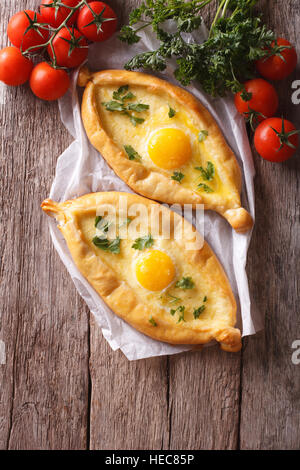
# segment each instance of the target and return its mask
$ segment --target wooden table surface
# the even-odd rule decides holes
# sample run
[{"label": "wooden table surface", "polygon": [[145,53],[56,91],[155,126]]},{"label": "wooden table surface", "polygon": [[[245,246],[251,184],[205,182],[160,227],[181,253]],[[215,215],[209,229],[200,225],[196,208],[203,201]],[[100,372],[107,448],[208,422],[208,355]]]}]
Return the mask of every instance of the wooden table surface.
[{"label": "wooden table surface", "polygon": [[[0,449],[286,449],[297,449],[300,445],[300,366],[292,363],[293,342],[300,338],[299,309],[297,278],[299,271],[299,154],[283,165],[270,164],[254,154],[256,172],[256,223],[248,258],[248,273],[252,298],[266,318],[264,331],[243,341],[243,350],[237,354],[224,353],[216,346],[203,351],[130,362],[119,352],[112,351],[77,292],[50,239],[46,217],[40,209],[40,202],[48,196],[58,156],[71,142],[72,138],[61,123],[56,103],[46,103],[34,98],[27,86],[15,88],[0,87],[1,147],[1,201],[0,254],[1,258],[0,361]],[[300,5],[298,0],[261,1],[267,24],[296,45],[300,58]],[[299,105],[291,103],[292,82],[300,77],[299,64],[297,72],[277,86],[280,98],[280,112],[300,127]],[[37,7],[39,0],[0,0],[0,47],[7,45],[5,30],[9,17],[20,9]],[[111,3],[124,21],[132,5],[140,2],[116,0]],[[209,7],[204,15],[208,21],[212,11]]]}]

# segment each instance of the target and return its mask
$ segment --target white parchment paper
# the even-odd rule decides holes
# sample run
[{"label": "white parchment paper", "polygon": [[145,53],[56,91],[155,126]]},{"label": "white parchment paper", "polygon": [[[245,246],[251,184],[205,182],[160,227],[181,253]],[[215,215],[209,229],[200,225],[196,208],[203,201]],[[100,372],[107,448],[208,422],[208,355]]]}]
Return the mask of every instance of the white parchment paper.
[{"label": "white parchment paper", "polygon": [[[73,142],[58,159],[55,176],[49,197],[59,202],[91,192],[114,190],[128,192],[133,192],[108,166],[101,156],[88,141],[81,121],[80,104],[81,91],[76,88],[77,72],[73,73],[71,90],[59,101],[60,116],[64,124],[74,138]],[[88,305],[103,333],[113,350],[120,348],[129,360],[176,353],[192,349],[188,346],[174,346],[151,339],[137,331],[114,314],[106,305],[77,269],[70,255],[65,242],[54,221],[50,220],[50,228],[52,240],[78,291]],[[238,306],[237,325],[242,331],[243,336],[253,334],[262,328],[262,320],[251,304],[245,267],[251,232],[244,234],[237,234],[221,216],[212,212],[206,212],[204,222],[204,234],[206,241],[210,244],[223,266],[229,278]],[[243,119],[237,112],[231,98],[221,99],[213,99],[204,94],[197,86],[191,86],[187,89],[196,96],[213,114],[235,154],[243,171],[243,179],[242,202],[254,218],[254,191],[253,184],[254,170],[251,152]],[[104,43],[90,45],[88,64],[93,71],[109,68],[123,68],[124,63],[136,53],[151,49],[156,46],[156,41],[149,30],[142,34],[142,41],[132,47],[121,43],[116,36]],[[158,75],[175,83],[172,73],[175,64],[170,60],[166,71]],[[204,25],[198,34],[197,41],[201,40],[207,34]],[[196,38],[187,35],[186,40],[192,40]],[[171,29],[173,24],[167,24],[167,28]]]}]

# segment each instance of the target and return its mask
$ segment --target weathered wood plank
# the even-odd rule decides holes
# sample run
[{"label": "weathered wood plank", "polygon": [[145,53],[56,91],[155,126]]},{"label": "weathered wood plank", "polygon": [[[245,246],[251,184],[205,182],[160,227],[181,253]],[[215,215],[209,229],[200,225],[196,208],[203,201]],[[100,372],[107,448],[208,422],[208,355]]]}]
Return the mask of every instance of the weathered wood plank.
[{"label": "weathered wood plank", "polygon": [[91,317],[91,360],[90,358],[92,391],[91,398],[90,441],[90,449],[157,449],[168,448],[169,434],[168,409],[168,380],[166,372],[167,357],[157,358],[129,362],[120,351],[113,352],[102,336],[101,332],[94,319]]},{"label": "weathered wood plank", "polygon": [[[300,337],[298,276],[300,271],[299,188],[299,174],[300,164],[298,151],[296,156],[286,163],[277,165],[265,162],[256,153],[255,162],[257,172],[256,181],[256,202],[257,220],[248,260],[251,292],[258,306],[266,316],[265,331],[255,337],[248,338],[243,357],[240,445],[242,449],[300,449],[300,398],[299,394],[300,382],[300,366],[292,363],[292,342]],[[266,20],[280,36],[287,38],[297,45],[298,57],[300,57],[300,42],[299,38],[300,20],[300,6],[298,0],[291,0],[287,2],[277,2],[271,7],[265,3]],[[278,115],[283,115],[295,123],[296,127],[300,129],[300,120],[299,105],[292,104],[291,98],[292,91],[291,86],[292,81],[300,78],[300,69],[298,63],[298,69],[289,79],[276,85],[280,98],[280,107]]]},{"label": "weathered wood plank", "polygon": [[225,354],[217,346],[206,348],[201,352],[191,352],[169,358],[170,366],[170,384],[169,413],[171,417],[170,442],[170,449],[178,450],[183,449],[227,449],[236,449],[238,440],[239,404],[240,360],[240,354]]},{"label": "weathered wood plank", "polygon": [[[5,365],[0,365],[0,449],[84,449],[87,445],[88,373],[88,323],[86,307],[79,298],[65,269],[58,258],[50,240],[47,221],[39,207],[41,202],[48,194],[54,174],[57,157],[69,143],[71,139],[59,119],[57,104],[46,104],[34,98],[26,85],[17,89],[1,88],[1,183],[0,187],[2,215],[1,234],[1,289],[0,339],[5,342],[7,361]],[[39,5],[37,1],[5,0],[1,5],[1,46],[6,44],[5,29],[9,17],[18,10]]]}]

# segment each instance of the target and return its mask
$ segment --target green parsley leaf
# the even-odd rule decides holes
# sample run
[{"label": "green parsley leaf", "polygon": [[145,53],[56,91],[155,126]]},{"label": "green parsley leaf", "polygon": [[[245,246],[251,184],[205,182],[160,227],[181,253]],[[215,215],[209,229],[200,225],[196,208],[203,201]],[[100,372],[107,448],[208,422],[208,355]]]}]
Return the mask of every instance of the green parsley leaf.
[{"label": "green parsley leaf", "polygon": [[99,230],[103,232],[108,232],[109,228],[112,223],[101,216],[97,216],[95,220],[95,227]]},{"label": "green parsley leaf", "polygon": [[124,148],[129,158],[129,160],[141,160],[142,157],[138,154],[131,145],[125,145]]},{"label": "green parsley leaf", "polygon": [[176,303],[181,300],[181,299],[168,293],[167,292],[167,296],[171,298],[171,300],[169,300],[170,305],[172,303]]},{"label": "green parsley leaf", "polygon": [[149,105],[140,103],[136,103],[138,104],[132,103],[134,104],[129,104],[128,107],[129,110],[135,111],[139,113],[149,109]]},{"label": "green parsley leaf", "polygon": [[185,306],[184,308],[184,306],[180,306],[178,309],[180,313],[177,323],[181,323],[179,322],[183,321],[185,322],[186,321],[184,317]]},{"label": "green parsley leaf", "polygon": [[152,318],[152,314],[149,319],[149,323],[150,323],[154,326],[155,326],[156,328],[157,324],[153,317]]},{"label": "green parsley leaf", "polygon": [[201,305],[199,308],[195,309],[194,308],[193,315],[196,320],[197,319],[198,319],[205,309],[206,308],[205,305]]},{"label": "green parsley leaf", "polygon": [[199,183],[198,185],[198,189],[202,189],[207,193],[211,193],[215,191],[207,185],[203,183]]},{"label": "green parsley leaf", "polygon": [[125,96],[122,97],[122,100],[123,102],[128,100],[136,98],[135,97],[135,96],[132,92],[128,92]]},{"label": "green parsley leaf", "polygon": [[101,105],[105,106],[106,110],[113,112],[118,111],[118,112],[122,112],[125,111],[125,106],[121,103],[120,102],[111,100],[111,101],[101,103],[103,104]]},{"label": "green parsley leaf", "polygon": [[176,282],[175,286],[176,288],[180,288],[184,290],[191,289],[193,289],[195,286],[195,284],[191,277],[183,277],[182,279]]},{"label": "green parsley leaf", "polygon": [[140,37],[136,34],[134,29],[130,26],[126,25],[121,28],[121,32],[120,33],[119,38],[122,42],[126,42],[127,44],[131,45],[140,41]]},{"label": "green parsley leaf", "polygon": [[140,124],[144,122],[146,120],[142,118],[141,118],[131,115],[130,118],[131,123],[134,125],[135,128],[137,124]]},{"label": "green parsley leaf", "polygon": [[122,95],[128,91],[129,87],[129,85],[122,85],[124,86],[120,86],[118,90],[113,92],[113,98],[116,100],[122,101],[123,100]]},{"label": "green parsley leaf", "polygon": [[169,110],[168,114],[169,118],[172,118],[176,115],[176,111],[172,108],[169,106]]},{"label": "green parsley leaf", "polygon": [[153,239],[151,234],[145,235],[147,236],[137,238],[134,243],[133,242],[132,248],[139,250],[143,250],[143,249],[152,247],[154,243],[154,239]]},{"label": "green parsley leaf", "polygon": [[206,139],[208,135],[208,131],[206,130],[201,130],[198,135],[198,141],[201,142],[205,141],[205,139]]},{"label": "green parsley leaf", "polygon": [[207,302],[207,296],[204,296],[203,301],[204,303]]},{"label": "green parsley leaf", "polygon": [[205,170],[202,166],[198,167],[195,167],[195,169],[200,171],[201,173],[202,178],[207,181],[212,181],[214,177],[215,173],[215,169],[213,163],[209,161],[208,160],[206,169]]},{"label": "green parsley leaf", "polygon": [[95,219],[95,227],[99,230],[103,232],[107,232],[109,228],[112,224],[112,222],[108,220],[104,217],[100,216],[97,216]]},{"label": "green parsley leaf", "polygon": [[170,313],[173,317],[177,311],[178,312],[180,313],[179,318],[177,322],[178,323],[180,323],[182,321],[187,321],[184,318],[185,306],[181,305],[175,309],[171,309],[170,312]]},{"label": "green parsley leaf", "polygon": [[185,175],[184,174],[180,172],[174,171],[172,177],[171,175],[171,179],[176,181],[180,183],[181,183],[181,182]]},{"label": "green parsley leaf", "polygon": [[135,116],[131,111],[140,113],[149,109],[149,105],[141,103],[124,103],[127,101],[135,98],[134,94],[129,90],[129,85],[122,85],[118,90],[113,92],[113,100],[101,103],[107,111],[115,112],[119,112],[124,115],[129,117],[131,123],[135,126],[144,122],[145,119]]},{"label": "green parsley leaf", "polygon": [[128,225],[127,226],[131,223],[133,219],[132,220],[129,216],[124,222],[124,224]]},{"label": "green parsley leaf", "polygon": [[94,245],[103,250],[103,251],[110,252],[115,254],[119,254],[120,252],[120,238],[118,237],[114,240],[110,240],[95,236],[92,241],[93,241]]},{"label": "green parsley leaf", "polygon": [[94,227],[95,225],[96,229],[98,224],[102,219],[102,216],[96,216],[95,221]]}]

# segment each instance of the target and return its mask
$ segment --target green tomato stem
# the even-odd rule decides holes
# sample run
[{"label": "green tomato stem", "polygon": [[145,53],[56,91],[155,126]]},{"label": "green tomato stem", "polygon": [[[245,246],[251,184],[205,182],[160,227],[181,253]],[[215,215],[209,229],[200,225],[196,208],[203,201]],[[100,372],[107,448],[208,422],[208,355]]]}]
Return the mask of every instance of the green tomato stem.
[{"label": "green tomato stem", "polygon": [[[69,9],[70,11],[68,15],[58,28],[53,28],[53,32],[47,42],[39,45],[32,46],[25,50],[20,52],[25,56],[38,47],[41,48],[46,48],[50,45],[53,56],[53,58],[51,61],[52,66],[55,68],[57,67],[57,59],[53,45],[53,42],[58,33],[65,27],[67,27],[67,23],[75,12],[83,6],[89,6],[86,0],[81,0],[81,2],[74,7],[68,6],[62,3],[57,3],[57,6],[65,7]],[[39,27],[43,29],[49,29],[43,22]]]}]

